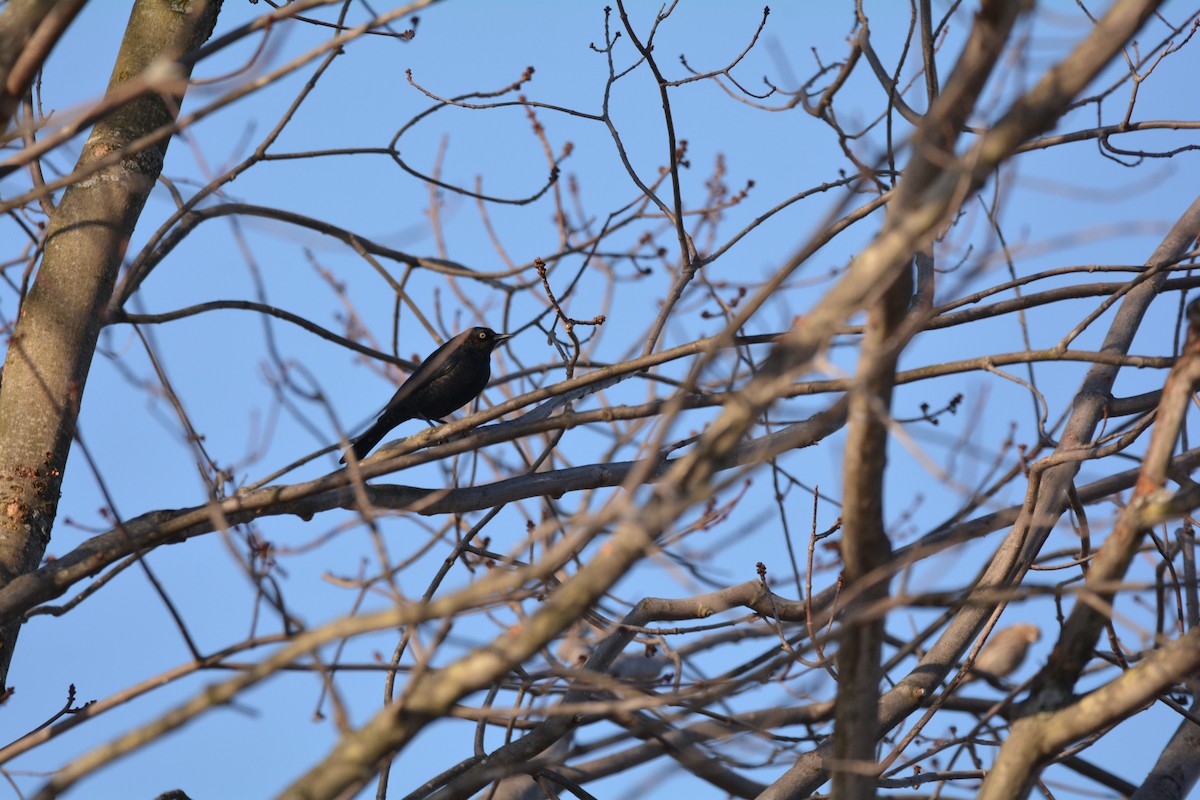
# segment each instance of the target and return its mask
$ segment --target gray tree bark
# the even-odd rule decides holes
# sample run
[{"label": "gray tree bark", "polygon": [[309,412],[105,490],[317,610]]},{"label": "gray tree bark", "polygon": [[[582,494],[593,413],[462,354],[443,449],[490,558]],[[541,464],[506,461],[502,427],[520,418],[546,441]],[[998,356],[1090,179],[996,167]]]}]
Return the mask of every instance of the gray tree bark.
[{"label": "gray tree bark", "polygon": [[[42,264],[21,307],[7,351],[0,397],[0,588],[38,567],[48,545],[57,510],[60,487],[75,432],[76,419],[104,314],[128,241],[149,193],[161,171],[169,137],[139,151],[129,151],[118,160],[67,188],[51,215]],[[221,2],[173,4],[163,0],[138,0],[133,9],[108,87],[109,92],[197,47],[211,35]],[[144,95],[115,110],[93,128],[76,168],[82,171],[115,153],[121,153],[140,137],[174,123],[186,81],[179,80],[177,95]],[[0,630],[0,684],[6,684],[20,622],[12,622]],[[174,67],[184,79],[189,69]]]}]

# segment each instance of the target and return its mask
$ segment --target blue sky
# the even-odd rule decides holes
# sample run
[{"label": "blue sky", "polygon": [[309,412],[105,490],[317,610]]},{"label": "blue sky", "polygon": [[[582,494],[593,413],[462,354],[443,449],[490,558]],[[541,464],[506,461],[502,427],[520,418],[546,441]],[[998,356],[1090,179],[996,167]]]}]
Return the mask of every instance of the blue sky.
[{"label": "blue sky", "polygon": [[[499,89],[535,67],[523,94],[542,103],[598,112],[604,86],[603,3],[449,1],[424,10],[413,42],[366,36],[337,61],[271,152],[380,147],[430,102],[405,76],[440,97]],[[307,332],[242,311],[221,311],[147,329],[171,383],[213,457],[241,483],[254,482],[364,424],[391,395],[396,377]],[[369,264],[335,240],[257,217],[203,222],[148,278],[129,309],[154,314],[210,300],[258,298],[341,332],[345,311],[329,284],[338,284],[382,348],[407,358],[427,354],[438,344],[407,309],[393,332],[394,293]],[[1140,264],[1195,195],[1193,152],[1128,168],[1100,157],[1091,141],[1025,156],[1002,176],[1003,232],[1019,275],[1072,264]],[[177,786],[194,797],[271,796],[327,752],[337,738],[332,723],[313,721],[321,685],[311,673],[287,673],[87,780],[75,797],[148,797]],[[37,617],[23,629],[10,681],[18,690],[5,707],[10,735],[35,727],[60,705],[71,682],[82,700],[107,697],[189,660],[170,616],[136,565],[64,618]],[[90,376],[79,427],[121,516],[203,503],[207,489],[140,344],[127,326],[108,330]],[[731,99],[710,82],[673,89],[672,108],[692,166],[682,174],[685,196],[698,198],[719,156],[734,191],[754,181],[746,202],[726,212],[717,240],[724,240],[798,189],[837,180],[846,163],[830,130],[800,110],[767,112]],[[963,408],[936,428],[915,425],[893,450],[886,507],[897,543],[909,541],[949,515],[959,484],[970,486],[991,467],[986,457],[1016,428],[1018,441],[1031,440],[1030,395],[1014,382],[974,372],[899,389],[894,416],[908,419],[963,392]],[[261,163],[221,190],[226,200],[279,208],[325,220],[397,249],[434,257],[429,190],[382,155],[360,154]],[[444,146],[443,179],[510,198],[536,192],[549,171],[522,108],[445,109],[419,122],[398,146],[406,162],[430,172]],[[282,549],[279,578],[294,612],[312,627],[348,612],[357,598],[329,578],[369,571],[375,543],[346,513],[265,520],[256,529]],[[214,534],[153,552],[147,560],[203,649],[216,649],[247,634],[254,617],[255,592],[232,556],[245,545]],[[209,117],[171,145],[164,173],[185,195],[249,154],[298,92],[310,68]],[[814,47],[825,64],[843,57],[854,16],[846,4],[796,2],[772,8],[762,41],[733,72],[746,87],[762,87],[762,75],[791,90],[813,73]],[[58,46],[42,77],[43,105],[64,114],[102,94],[126,18],[113,4],[91,3]],[[755,4],[682,3],[659,33],[656,52],[669,76],[684,77],[676,53],[699,71],[723,66],[745,48],[762,15]],[[606,129],[595,121],[542,109],[537,113],[555,150],[574,145],[563,165],[594,221],[638,196]],[[603,281],[588,277],[569,303],[574,316],[609,315],[590,355],[600,362],[628,358],[671,279],[664,266],[642,280],[627,265],[608,305]],[[805,201],[759,225],[705,272],[711,282],[753,283],[771,274],[845,197],[832,191]],[[8,765],[25,792],[46,772],[226,676],[207,672],[164,687]],[[1088,30],[1075,3],[1047,2],[1019,32],[1030,39],[1024,60],[1006,64],[981,105],[984,124]],[[711,571],[730,584],[754,578],[754,563],[770,553],[779,591],[792,597],[766,473],[758,475],[730,528],[742,538]],[[666,156],[658,91],[643,70],[616,84],[611,111],[635,170],[651,179]],[[963,264],[939,278],[939,301],[1004,280],[1006,266],[978,203],[940,248],[941,264]],[[879,227],[877,214],[821,250],[751,325],[753,332],[783,331]],[[902,368],[1023,348],[1012,315],[973,328],[924,333],[906,353]],[[96,475],[75,452],[50,553],[61,555],[107,524]],[[469,724],[447,721],[430,727],[393,767],[395,797],[471,752]],[[1135,783],[1177,720],[1156,708],[1101,741],[1091,756]],[[1195,47],[1169,57],[1139,91],[1136,119],[1194,118]],[[473,200],[445,193],[440,205],[448,257],[483,272],[505,269]],[[551,204],[490,207],[489,220],[512,261],[523,264],[558,248]],[[719,796],[655,765],[587,787],[598,796]],[[963,586],[999,535],[936,558],[904,579],[931,589]],[[420,595],[422,567],[440,562],[446,551],[417,554],[424,522],[392,517],[383,523],[392,558],[417,557],[420,567],[399,578],[406,593]],[[442,277],[416,274],[409,289],[424,312],[450,334],[471,323]],[[545,307],[522,296],[507,310],[497,293],[463,281],[459,288],[496,329],[520,329]],[[788,469],[834,497],[840,493],[840,434],[827,446],[791,455]],[[616,589],[626,601],[655,591],[677,596],[701,590],[693,579],[657,562],[639,569]],[[1049,347],[1096,304],[1089,299],[1028,313],[1033,347]],[[850,128],[880,113],[884,92],[863,70],[838,97],[840,118]],[[325,41],[327,29],[288,23],[273,34],[264,62],[272,68]],[[866,2],[881,59],[894,64],[907,4]],[[365,722],[379,705],[380,675],[363,671],[338,683],[355,724]],[[1133,352],[1170,354],[1176,296],[1159,300]],[[1053,418],[1066,408],[1086,365],[1037,369]],[[664,347],[721,330],[696,299],[664,333]],[[128,252],[138,252],[173,209],[170,193],[160,186],[147,205]],[[576,464],[602,459],[611,442],[602,434],[580,429],[563,444]],[[259,42],[247,40],[199,66],[193,78],[217,77],[241,66]],[[525,329],[512,349],[526,365],[552,363],[557,356],[535,329]],[[256,69],[189,92],[185,114],[262,72]],[[503,551],[520,543],[529,506],[493,527],[493,548]],[[366,662],[391,651],[395,637],[380,635],[352,643],[347,660]],[[229,30],[266,11],[264,5],[227,2],[217,32]],[[608,404],[645,402],[655,385],[631,380],[606,394]],[[1121,377],[1119,393],[1134,394],[1161,385],[1162,373],[1147,370]],[[824,407],[830,400],[801,398],[780,404],[778,419],[798,419]],[[1015,606],[1004,621],[1053,620],[1050,600]],[[464,646],[493,636],[504,615],[456,630]],[[317,401],[285,388],[289,408],[275,402],[279,362]],[[869,164],[882,156],[882,126],[850,146]],[[333,470],[337,456],[326,455],[282,478],[297,482]],[[1194,144],[1192,132],[1140,136],[1138,148]],[[970,19],[960,12],[947,30],[943,53],[956,53]],[[1061,131],[1093,126],[1097,110],[1088,105],[1062,121]],[[431,465],[396,480],[435,487],[445,476]],[[919,626],[929,615],[914,610],[893,617],[893,633]],[[852,369],[853,351],[835,347],[824,372]],[[1104,122],[1119,120],[1129,93],[1120,91],[1104,104]],[[677,425],[674,439],[702,426],[712,412],[694,412]],[[70,169],[81,140],[50,157],[51,168]],[[1111,311],[1074,345],[1096,349]],[[642,31],[659,4],[640,2],[632,10]],[[497,452],[498,472],[520,465],[513,451]],[[811,498],[797,491],[789,502],[803,520]],[[1162,14],[1178,23],[1190,9],[1167,2]],[[3,295],[0,312],[11,320],[15,299]],[[631,49],[623,38],[616,59],[630,65]],[[818,525],[831,525],[838,511],[826,505]],[[389,439],[419,431],[415,421]],[[515,369],[498,360],[494,375]],[[629,247],[634,232],[613,241]],[[278,628],[266,613],[260,628]]]}]

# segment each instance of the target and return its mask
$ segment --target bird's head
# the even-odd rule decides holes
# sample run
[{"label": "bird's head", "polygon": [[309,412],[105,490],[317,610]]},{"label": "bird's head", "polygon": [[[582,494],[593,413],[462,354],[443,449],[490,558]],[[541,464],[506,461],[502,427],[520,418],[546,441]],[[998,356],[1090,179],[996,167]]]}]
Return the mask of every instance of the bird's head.
[{"label": "bird's head", "polygon": [[470,330],[464,343],[467,346],[490,352],[502,342],[512,337],[514,334],[498,333],[487,327],[475,327]]}]

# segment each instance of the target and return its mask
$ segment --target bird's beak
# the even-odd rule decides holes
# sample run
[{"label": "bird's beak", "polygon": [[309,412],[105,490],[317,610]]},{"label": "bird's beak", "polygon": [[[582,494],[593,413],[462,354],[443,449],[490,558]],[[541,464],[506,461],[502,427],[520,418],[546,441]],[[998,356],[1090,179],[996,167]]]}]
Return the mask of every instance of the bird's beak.
[{"label": "bird's beak", "polygon": [[506,333],[496,334],[495,339],[497,344],[511,338],[513,338],[516,334]]}]

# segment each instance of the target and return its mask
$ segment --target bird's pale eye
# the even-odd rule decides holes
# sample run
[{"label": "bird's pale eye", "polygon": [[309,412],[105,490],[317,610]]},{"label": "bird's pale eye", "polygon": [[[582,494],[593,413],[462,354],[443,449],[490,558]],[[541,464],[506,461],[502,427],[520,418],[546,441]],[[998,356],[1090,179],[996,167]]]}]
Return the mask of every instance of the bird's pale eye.
[{"label": "bird's pale eye", "polygon": [[477,335],[481,340],[485,340],[488,338],[486,332],[481,332]]}]

